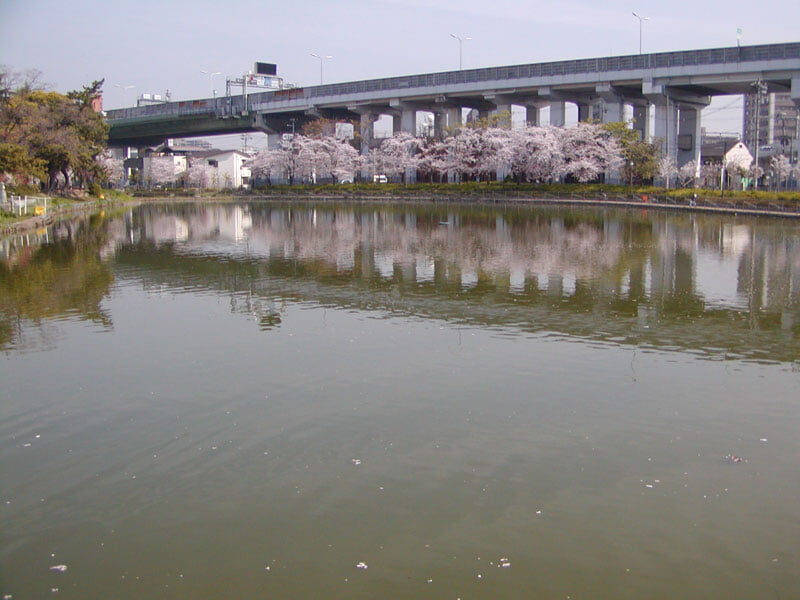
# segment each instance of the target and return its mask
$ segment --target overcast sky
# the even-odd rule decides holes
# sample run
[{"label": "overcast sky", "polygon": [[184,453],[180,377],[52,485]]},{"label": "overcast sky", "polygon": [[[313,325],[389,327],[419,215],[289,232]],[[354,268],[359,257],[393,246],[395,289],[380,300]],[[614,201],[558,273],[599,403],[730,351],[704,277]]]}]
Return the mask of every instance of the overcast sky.
[{"label": "overcast sky", "polygon": [[[643,26],[643,52],[668,51],[736,45],[736,27],[743,28],[742,44],[757,44],[800,41],[800,1],[684,0],[661,1],[575,0],[528,2],[509,0],[315,0],[275,1],[138,0],[131,2],[83,0],[0,0],[0,63],[16,70],[35,68],[44,72],[44,80],[56,91],[75,89],[94,79],[105,78],[104,97],[106,109],[133,104],[136,94],[172,92],[173,99],[211,96],[212,79],[201,70],[237,76],[252,68],[255,60],[278,63],[279,74],[288,82],[303,85],[319,84],[319,62],[310,52],[334,56],[324,64],[325,83],[458,69],[458,44],[448,33],[474,38],[463,45],[464,68],[638,53],[639,23],[632,11],[651,18]],[[735,131],[741,128],[741,101],[723,97],[712,104],[709,122],[717,130]],[[224,77],[213,77],[213,86],[224,93]]]}]

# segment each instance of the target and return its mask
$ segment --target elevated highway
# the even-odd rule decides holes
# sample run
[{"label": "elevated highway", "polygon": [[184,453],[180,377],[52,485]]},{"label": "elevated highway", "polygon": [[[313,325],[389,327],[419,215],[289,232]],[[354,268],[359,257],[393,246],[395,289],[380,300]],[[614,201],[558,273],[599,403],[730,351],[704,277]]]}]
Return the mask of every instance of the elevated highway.
[{"label": "elevated highway", "polygon": [[579,120],[594,119],[604,122],[622,121],[626,104],[633,107],[634,126],[646,140],[652,130],[667,152],[681,164],[699,158],[701,111],[713,96],[748,93],[760,82],[767,92],[787,92],[800,105],[800,42],[596,58],[451,71],[296,88],[235,96],[189,100],[108,111],[107,118],[111,126],[109,142],[112,146],[145,146],[159,143],[170,137],[186,137],[255,131],[278,133],[289,131],[292,119],[296,125],[318,117],[360,119],[361,136],[366,150],[373,140],[373,123],[382,115],[392,115],[395,130],[415,133],[417,111],[433,112],[435,131],[461,124],[462,108],[476,109],[482,116],[507,110],[513,105],[525,107],[528,123],[544,124],[542,109],[549,108],[549,125],[564,126],[566,103],[577,104]]}]

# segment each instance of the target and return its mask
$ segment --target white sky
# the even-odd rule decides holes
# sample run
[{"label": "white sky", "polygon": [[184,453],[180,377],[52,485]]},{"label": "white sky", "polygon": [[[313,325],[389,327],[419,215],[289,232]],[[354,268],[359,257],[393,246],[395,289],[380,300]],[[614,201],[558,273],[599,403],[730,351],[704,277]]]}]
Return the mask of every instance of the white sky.
[{"label": "white sky", "polygon": [[[319,62],[310,52],[334,56],[324,64],[325,83],[457,69],[459,44],[448,33],[474,38],[464,43],[464,68],[638,53],[639,23],[631,11],[650,17],[643,27],[643,52],[670,51],[736,45],[736,27],[743,27],[742,44],[755,44],[800,41],[800,1],[794,0],[751,2],[726,0],[654,2],[650,0],[566,0],[545,2],[453,0],[297,0],[293,2],[266,0],[211,1],[203,0],[138,0],[131,2],[84,0],[0,0],[0,63],[17,70],[38,68],[52,88],[63,92],[105,77],[104,98],[106,109],[133,104],[137,94],[172,92],[173,99],[211,96],[212,82],[201,70],[235,76],[252,68],[255,60],[278,63],[279,75],[298,86],[319,84]],[[741,101],[733,97],[718,98],[707,111],[706,126],[711,131],[741,130]],[[224,77],[213,77],[213,86],[224,93]],[[124,93],[122,87],[136,86]]]}]

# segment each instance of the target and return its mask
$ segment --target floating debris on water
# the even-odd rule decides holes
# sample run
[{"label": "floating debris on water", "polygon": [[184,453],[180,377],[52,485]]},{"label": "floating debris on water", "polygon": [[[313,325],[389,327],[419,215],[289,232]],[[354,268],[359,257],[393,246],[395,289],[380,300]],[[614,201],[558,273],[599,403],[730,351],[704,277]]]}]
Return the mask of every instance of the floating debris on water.
[{"label": "floating debris on water", "polygon": [[510,560],[506,557],[504,557],[499,559],[499,566],[502,568],[510,568],[511,566]]},{"label": "floating debris on water", "polygon": [[747,462],[747,459],[743,458],[743,457],[730,454],[724,457],[724,458],[727,462],[734,463],[740,463]]},{"label": "floating debris on water", "polygon": [[362,562],[357,563],[356,568],[363,569],[361,570],[366,570],[368,567],[368,565],[362,561]]},{"label": "floating debris on water", "polygon": [[361,459],[354,458],[350,460],[352,464],[357,466],[361,464]]},{"label": "floating debris on water", "polygon": [[58,564],[60,565],[55,565],[48,568],[52,571],[64,572],[66,571],[68,567],[67,566],[63,564]]},{"label": "floating debris on water", "polygon": [[760,442],[766,443],[767,441],[768,443],[768,438],[760,438]]}]

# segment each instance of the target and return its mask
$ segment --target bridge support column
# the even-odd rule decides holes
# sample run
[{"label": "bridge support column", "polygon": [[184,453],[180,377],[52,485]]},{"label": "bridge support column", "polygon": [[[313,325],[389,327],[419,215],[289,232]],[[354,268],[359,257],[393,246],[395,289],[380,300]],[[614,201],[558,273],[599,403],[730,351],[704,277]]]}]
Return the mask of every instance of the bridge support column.
[{"label": "bridge support column", "polygon": [[526,124],[530,126],[537,126],[537,127],[541,125],[541,113],[540,115],[541,108],[537,106],[529,105],[525,105],[526,115]]},{"label": "bridge support column", "polygon": [[549,103],[550,112],[549,125],[563,127],[565,124],[565,102],[562,100],[556,100]]},{"label": "bridge support column", "polygon": [[642,141],[649,142],[650,121],[649,114],[649,105],[645,104],[643,105],[637,104],[633,106],[633,129],[640,132],[640,138]]},{"label": "bridge support column", "polygon": [[678,125],[678,141],[680,145],[677,149],[677,165],[680,167],[691,161],[695,161],[696,166],[700,161],[701,135],[701,109],[696,107],[687,107],[681,106],[680,109]]},{"label": "bridge support column", "polygon": [[620,98],[612,101],[604,99],[600,104],[601,116],[601,123],[608,123],[624,121],[624,104]]},{"label": "bridge support column", "polygon": [[591,109],[593,108],[589,103],[580,102],[576,103],[578,111],[578,122],[587,122],[593,118],[592,111]]},{"label": "bridge support column", "polygon": [[622,95],[609,82],[596,85],[595,90],[601,100],[596,109],[600,112],[597,116],[599,121],[603,123],[619,122],[624,119],[624,103]]},{"label": "bridge support column", "polygon": [[433,113],[434,119],[434,129],[433,134],[436,139],[440,139],[443,137],[447,119],[447,114],[445,110],[438,110]]},{"label": "bridge support column", "polygon": [[462,110],[460,106],[456,108],[450,108],[446,109],[445,113],[447,117],[447,127],[452,129],[456,129],[462,127]]},{"label": "bridge support column", "polygon": [[374,142],[374,123],[380,117],[372,112],[366,111],[361,113],[360,118],[361,153],[363,155],[367,155]]},{"label": "bridge support column", "polygon": [[489,126],[508,128],[511,128],[511,123],[512,105],[509,103],[497,103],[494,109],[489,111]]},{"label": "bridge support column", "polygon": [[662,153],[673,158],[677,163],[677,123],[678,113],[676,103],[667,97],[664,102],[656,104],[655,110],[654,131],[654,137],[658,139],[660,143]]},{"label": "bridge support column", "polygon": [[402,110],[400,120],[401,131],[411,134],[412,136],[416,136],[416,108],[410,107],[403,107]]}]

